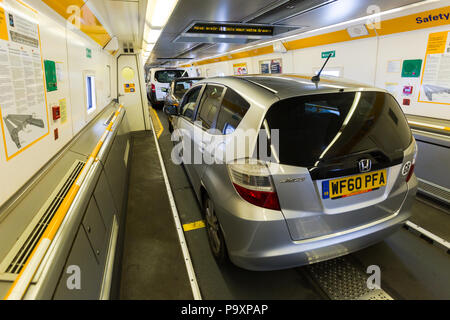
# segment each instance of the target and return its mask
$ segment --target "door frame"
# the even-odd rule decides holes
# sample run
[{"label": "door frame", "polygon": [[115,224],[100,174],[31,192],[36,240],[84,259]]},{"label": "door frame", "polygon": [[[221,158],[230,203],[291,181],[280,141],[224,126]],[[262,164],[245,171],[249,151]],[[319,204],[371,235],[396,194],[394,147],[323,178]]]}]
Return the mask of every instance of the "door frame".
[{"label": "door frame", "polygon": [[[119,88],[120,88],[119,83],[119,59],[123,56],[134,56],[136,62],[137,78],[138,76],[140,94],[142,109],[142,113],[144,124],[145,131],[146,130],[151,130],[151,127],[149,123],[149,118],[147,122],[146,114],[143,103],[144,99],[143,98],[142,88],[141,77],[140,65],[138,59],[138,55],[136,54],[128,54],[122,53],[117,56],[116,61],[116,84],[117,88],[116,93],[116,100],[119,104],[120,93]],[[147,96],[145,96],[145,101],[147,101]],[[144,82],[145,84],[145,80],[144,78]],[[148,102],[147,105],[148,107]]]}]

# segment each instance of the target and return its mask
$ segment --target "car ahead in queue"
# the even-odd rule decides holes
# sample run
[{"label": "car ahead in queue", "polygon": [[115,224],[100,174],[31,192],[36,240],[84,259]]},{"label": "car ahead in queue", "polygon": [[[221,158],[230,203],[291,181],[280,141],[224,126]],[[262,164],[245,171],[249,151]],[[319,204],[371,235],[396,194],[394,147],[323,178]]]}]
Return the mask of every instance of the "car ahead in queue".
[{"label": "car ahead in queue", "polygon": [[182,77],[187,72],[183,69],[152,68],[154,69],[150,69],[147,78],[147,96],[150,102],[154,108],[162,108],[169,88],[170,84],[174,79]]},{"label": "car ahead in queue", "polygon": [[168,89],[164,104],[164,112],[168,115],[169,129],[170,133],[173,131],[172,120],[173,118],[171,114],[170,109],[171,108],[175,110],[179,105],[179,103],[186,92],[196,83],[205,78],[199,77],[188,77],[184,78],[179,78],[172,81]]},{"label": "car ahead in queue", "polygon": [[399,228],[410,217],[410,208],[417,190],[417,181],[414,171],[417,147],[401,108],[391,94],[383,90],[349,82],[325,80],[314,83],[307,77],[296,75],[266,76],[250,76],[211,78],[200,81],[185,94],[174,119],[174,139],[181,141],[180,155],[196,194],[202,205],[211,249],[218,262],[225,262],[228,256],[234,264],[249,270],[274,270],[310,264],[348,254],[379,242]]}]

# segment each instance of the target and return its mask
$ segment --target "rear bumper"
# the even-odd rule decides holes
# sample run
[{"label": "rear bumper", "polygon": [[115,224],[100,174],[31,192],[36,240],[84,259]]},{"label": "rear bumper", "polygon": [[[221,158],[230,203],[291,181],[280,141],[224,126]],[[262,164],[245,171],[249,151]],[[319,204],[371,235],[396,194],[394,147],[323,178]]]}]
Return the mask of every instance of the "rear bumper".
[{"label": "rear bumper", "polygon": [[[230,218],[230,213],[221,212],[220,220],[223,228],[231,261],[238,266],[245,269],[257,271],[264,271],[291,268],[323,261],[345,255],[362,249],[381,241],[396,231],[410,216],[410,209],[417,190],[417,181],[415,177],[408,184],[409,190],[400,209],[394,214],[384,219],[375,222],[364,227],[323,237],[314,238],[301,241],[294,241],[290,238],[285,219],[266,221],[245,220],[234,215]],[[228,216],[224,224],[222,220],[223,216]]]},{"label": "rear bumper", "polygon": [[230,258],[234,264],[245,269],[257,271],[264,271],[291,268],[315,263],[339,257],[362,249],[377,243],[395,232],[410,217],[409,213],[403,212],[386,222],[370,228],[342,236],[338,236],[324,240],[312,241],[306,243],[296,242],[287,243],[276,248],[272,248],[266,251],[256,252],[252,254],[238,255],[240,254],[230,254]]}]

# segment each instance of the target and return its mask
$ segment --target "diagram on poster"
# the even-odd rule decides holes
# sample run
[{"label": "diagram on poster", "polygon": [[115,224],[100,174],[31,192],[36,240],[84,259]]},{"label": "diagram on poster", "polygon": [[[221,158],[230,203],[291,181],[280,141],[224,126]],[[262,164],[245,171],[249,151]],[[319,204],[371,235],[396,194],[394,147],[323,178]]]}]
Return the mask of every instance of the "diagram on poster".
[{"label": "diagram on poster", "polygon": [[[7,161],[35,142],[49,133],[47,107],[45,93],[42,60],[38,25],[33,18],[29,18],[24,14],[18,15],[16,11],[8,12],[8,7],[4,8],[0,2],[0,116],[3,139]],[[18,6],[16,2],[6,1],[13,5]],[[28,9],[20,8],[22,13]]]},{"label": "diagram on poster", "polygon": [[429,35],[426,56],[425,65],[422,77],[421,86],[418,102],[430,102],[450,105],[450,32],[446,31],[444,32],[433,33]]}]

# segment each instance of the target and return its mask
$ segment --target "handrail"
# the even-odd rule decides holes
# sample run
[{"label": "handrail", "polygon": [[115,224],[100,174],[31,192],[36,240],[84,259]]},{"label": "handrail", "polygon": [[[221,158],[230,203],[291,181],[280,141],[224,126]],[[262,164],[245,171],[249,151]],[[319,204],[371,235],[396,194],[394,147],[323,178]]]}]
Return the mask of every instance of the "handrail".
[{"label": "handrail", "polygon": [[429,129],[439,130],[441,131],[450,132],[450,127],[448,127],[440,125],[436,125],[428,123],[421,122],[412,120],[408,120],[408,123],[411,127],[411,125]]},{"label": "handrail", "polygon": [[18,300],[22,299],[27,290],[56,234],[75,198],[86,176],[93,164],[102,146],[110,132],[124,105],[120,105],[114,116],[94,149],[90,155],[82,170],[77,177],[76,181],[69,190],[66,196],[47,227],[30,256],[28,258],[24,266],[4,298],[4,300]]}]

